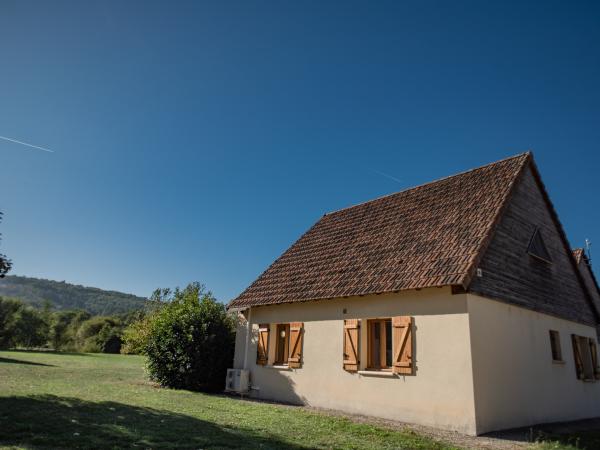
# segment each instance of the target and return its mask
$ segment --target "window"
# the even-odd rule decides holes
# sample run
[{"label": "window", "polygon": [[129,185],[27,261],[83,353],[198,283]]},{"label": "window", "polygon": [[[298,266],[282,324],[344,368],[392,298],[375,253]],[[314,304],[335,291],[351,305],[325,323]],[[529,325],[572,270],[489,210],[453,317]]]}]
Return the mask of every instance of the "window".
[{"label": "window", "polygon": [[303,361],[302,353],[303,349],[304,326],[303,322],[290,322],[292,323],[268,324],[259,324],[258,329],[257,354],[257,365],[270,366],[287,366],[290,368],[301,368]]},{"label": "window", "polygon": [[257,353],[257,361],[256,361],[258,365],[265,365],[268,363],[269,347],[269,332],[270,324],[260,324],[258,332]]},{"label": "window", "polygon": [[541,230],[538,228],[536,228],[528,246],[527,253],[534,257],[539,259],[547,263],[553,262],[549,253],[542,237]]},{"label": "window", "polygon": [[559,332],[554,330],[550,330],[549,332],[551,348],[552,358],[554,362],[562,362],[562,355]]},{"label": "window", "polygon": [[392,323],[391,319],[374,319],[368,321],[368,368],[376,370],[391,370],[392,364]]},{"label": "window", "polygon": [[276,331],[276,347],[275,365],[283,365],[288,364],[289,344],[289,340],[290,328],[289,324],[277,324]]},{"label": "window", "polygon": [[[344,319],[343,324],[343,341],[342,366],[345,371],[367,375],[371,372],[388,372],[384,376],[403,375],[415,375],[415,367],[413,359],[413,337],[414,331],[413,318],[409,316],[396,316],[390,318],[368,319]],[[367,357],[365,362],[361,361],[360,355],[366,353]],[[366,324],[365,328],[360,325]]]},{"label": "window", "polygon": [[577,378],[586,381],[592,381],[600,378],[600,369],[598,366],[598,359],[596,343],[594,339],[575,335],[572,335],[572,339],[574,358]]}]

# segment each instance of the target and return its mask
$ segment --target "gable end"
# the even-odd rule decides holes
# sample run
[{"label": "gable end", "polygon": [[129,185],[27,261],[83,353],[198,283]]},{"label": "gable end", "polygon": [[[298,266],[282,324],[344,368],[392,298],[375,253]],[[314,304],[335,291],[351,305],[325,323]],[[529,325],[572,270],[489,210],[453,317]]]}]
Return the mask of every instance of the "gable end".
[{"label": "gable end", "polygon": [[482,270],[482,277],[474,277],[467,290],[484,296],[581,323],[595,325],[598,321],[598,312],[585,285],[572,254],[565,234],[543,185],[535,164],[530,160],[505,208],[478,267]]}]

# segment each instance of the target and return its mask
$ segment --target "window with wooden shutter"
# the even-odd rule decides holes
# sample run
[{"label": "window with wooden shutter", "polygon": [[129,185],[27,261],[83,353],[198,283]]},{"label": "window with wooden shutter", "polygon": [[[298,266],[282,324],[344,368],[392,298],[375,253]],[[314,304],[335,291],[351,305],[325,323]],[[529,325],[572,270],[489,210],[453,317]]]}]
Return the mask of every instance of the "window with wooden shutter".
[{"label": "window with wooden shutter", "polygon": [[350,372],[354,372],[358,371],[359,363],[359,339],[360,319],[348,319],[344,321],[344,334],[343,365],[343,369]]},{"label": "window with wooden shutter", "polygon": [[258,336],[257,353],[257,358],[256,363],[259,365],[266,365],[268,361],[268,355],[269,333],[269,324],[259,324]]},{"label": "window with wooden shutter", "polygon": [[369,319],[367,322],[367,338],[368,342],[367,355],[367,366],[368,370],[387,371],[392,371],[393,348],[392,327],[392,320],[388,318],[386,319]]},{"label": "window with wooden shutter", "polygon": [[274,365],[284,365],[288,364],[289,352],[289,346],[290,324],[276,324],[275,347],[275,354]]},{"label": "window with wooden shutter", "polygon": [[414,365],[413,364],[413,345],[412,341],[413,329],[413,318],[408,316],[397,316],[392,318],[393,352],[392,368],[394,373],[409,375],[413,374]]},{"label": "window with wooden shutter", "polygon": [[596,341],[590,338],[589,343],[591,356],[593,369],[594,371],[594,377],[596,380],[600,380],[600,368],[598,365],[598,357]]},{"label": "window with wooden shutter", "polygon": [[289,326],[289,349],[288,366],[291,368],[300,368],[302,365],[303,332],[303,322],[292,322]]},{"label": "window with wooden shutter", "polygon": [[600,371],[597,365],[597,354],[595,341],[589,338],[575,335],[572,335],[572,339],[573,349],[576,371],[577,378],[586,381],[592,381],[597,379],[597,375]]}]

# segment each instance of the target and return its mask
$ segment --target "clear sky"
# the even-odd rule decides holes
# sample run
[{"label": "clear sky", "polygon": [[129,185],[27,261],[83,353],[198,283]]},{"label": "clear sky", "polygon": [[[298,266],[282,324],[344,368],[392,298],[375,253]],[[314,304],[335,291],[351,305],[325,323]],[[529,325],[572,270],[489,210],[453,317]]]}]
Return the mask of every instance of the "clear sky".
[{"label": "clear sky", "polygon": [[0,251],[13,258],[15,273],[149,295],[155,287],[172,287],[196,280],[204,283],[225,302],[238,294],[324,213],[531,149],[572,245],[581,246],[586,237],[595,242],[600,265],[600,2],[593,2],[404,2],[228,2],[80,2],[4,0],[0,4],[0,135],[50,149],[52,153],[0,139],[1,210],[4,214]]}]

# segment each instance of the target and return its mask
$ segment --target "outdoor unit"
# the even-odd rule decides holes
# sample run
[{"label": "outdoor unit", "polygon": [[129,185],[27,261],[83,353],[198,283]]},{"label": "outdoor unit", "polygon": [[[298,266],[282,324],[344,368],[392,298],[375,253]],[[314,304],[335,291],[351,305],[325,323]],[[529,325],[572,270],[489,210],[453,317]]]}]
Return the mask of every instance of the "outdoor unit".
[{"label": "outdoor unit", "polygon": [[227,372],[226,382],[226,386],[225,390],[232,392],[243,393],[248,392],[249,386],[249,371],[245,369],[228,369]]}]

